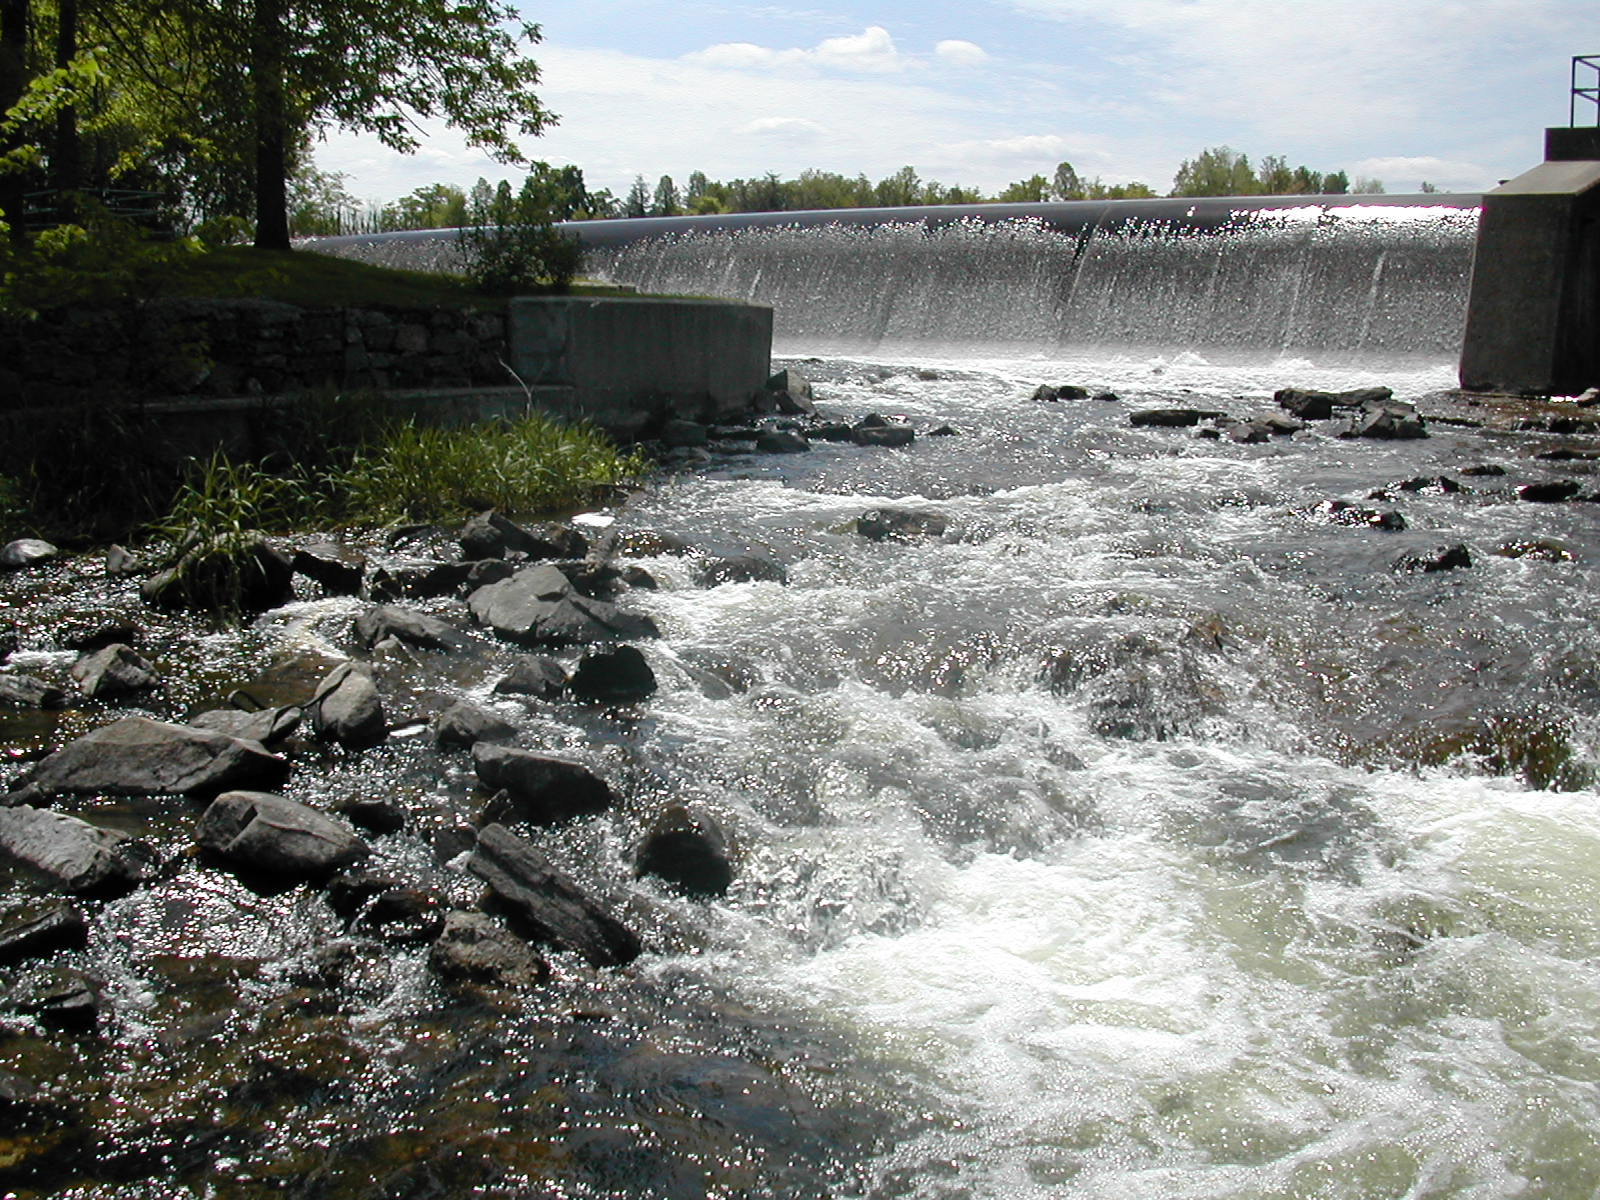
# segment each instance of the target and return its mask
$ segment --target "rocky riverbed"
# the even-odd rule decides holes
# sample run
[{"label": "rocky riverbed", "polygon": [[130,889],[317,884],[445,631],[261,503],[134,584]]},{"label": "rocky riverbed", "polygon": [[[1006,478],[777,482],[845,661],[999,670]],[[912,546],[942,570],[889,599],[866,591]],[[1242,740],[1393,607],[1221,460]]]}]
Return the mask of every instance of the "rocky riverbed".
[{"label": "rocky riverbed", "polygon": [[[829,775],[850,761],[849,722],[821,718],[822,699],[864,688],[885,712],[918,695],[947,751],[962,754],[949,810],[911,806],[954,864],[988,852],[1023,860],[1106,824],[1073,796],[1103,749],[1245,738],[1235,667],[1279,636],[1249,607],[1192,595],[1155,613],[1162,589],[1101,588],[1099,625],[1041,639],[1015,596],[990,612],[925,589],[925,615],[846,617],[854,582],[940,552],[956,577],[1002,541],[983,586],[1053,536],[983,497],[1098,476],[1140,527],[1120,554],[1185,562],[1193,497],[1112,478],[1129,464],[1224,453],[1246,478],[1254,463],[1305,461],[1273,483],[1205,485],[1211,512],[1266,512],[1302,542],[1361,548],[1327,565],[1324,607],[1502,562],[1527,570],[1589,569],[1598,419],[1590,406],[1395,394],[1380,386],[1188,395],[1172,382],[1014,383],[1003,415],[941,399],[974,382],[959,370],[813,361],[774,379],[766,413],[735,427],[676,423],[661,434],[662,479],[635,501],[554,524],[485,512],[464,525],[266,539],[242,558],[250,616],[207,616],[205,587],[175,586],[126,554],[66,555],[20,540],[0,555],[0,843],[8,862],[0,934],[0,1185],[24,1196],[800,1196],[931,1194],[932,1167],[897,1150],[969,1125],[916,1055],[749,983],[743,963],[774,955],[747,925],[766,920],[794,947],[834,946],[826,925],[889,938],[923,920],[893,880],[815,882],[835,868],[801,834],[855,821],[829,809]],[[1400,772],[1464,763],[1536,790],[1588,786],[1590,711],[1551,717],[1507,685],[1488,709],[1381,714],[1354,661],[1312,646],[1328,663],[1259,675],[1254,696],[1292,711],[1299,753]],[[1025,692],[1071,708],[1081,744],[1045,739],[1034,764],[1001,769],[989,757],[1012,736],[970,699],[984,674],[1011,671]],[[876,766],[878,790],[933,788],[908,740]],[[1364,808],[1342,801],[1324,810],[1335,866]],[[1388,665],[1407,704],[1451,671]],[[1028,778],[1035,813],[985,791],[997,770]],[[825,603],[803,628],[779,596],[810,590]],[[1294,549],[1246,547],[1233,560],[1259,572]],[[789,763],[759,753],[776,723],[793,743]],[[713,490],[682,511],[660,500],[699,482]],[[849,514],[805,515],[815,496],[844,497]],[[757,642],[750,608],[769,609],[775,636]],[[766,488],[802,477],[792,508]],[[730,734],[731,711],[757,724]]]}]

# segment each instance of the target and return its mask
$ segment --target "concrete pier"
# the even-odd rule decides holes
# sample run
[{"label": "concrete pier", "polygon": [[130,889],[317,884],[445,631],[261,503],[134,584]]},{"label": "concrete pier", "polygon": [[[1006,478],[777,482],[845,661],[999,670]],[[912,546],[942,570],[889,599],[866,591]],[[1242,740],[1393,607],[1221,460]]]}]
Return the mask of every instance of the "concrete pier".
[{"label": "concrete pier", "polygon": [[1571,395],[1600,384],[1600,128],[1548,129],[1545,162],[1484,196],[1460,365],[1460,383],[1467,390],[1542,395]]}]

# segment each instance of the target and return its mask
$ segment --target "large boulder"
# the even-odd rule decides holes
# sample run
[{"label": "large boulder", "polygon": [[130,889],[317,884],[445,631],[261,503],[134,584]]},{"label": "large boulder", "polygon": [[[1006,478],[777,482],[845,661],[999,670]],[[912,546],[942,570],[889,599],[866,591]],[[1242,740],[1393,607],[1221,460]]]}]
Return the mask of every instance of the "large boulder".
[{"label": "large boulder", "polygon": [[234,611],[258,612],[283,605],[292,599],[293,559],[269,543],[260,534],[222,535],[188,549],[173,566],[154,574],[141,585],[140,592],[145,602],[157,607],[219,612]]},{"label": "large boulder", "polygon": [[549,966],[518,937],[487,914],[458,910],[446,914],[441,932],[430,949],[429,963],[438,974],[450,981],[511,987],[540,985],[549,979]]},{"label": "large boulder", "polygon": [[498,716],[468,701],[460,700],[451,705],[436,717],[431,727],[435,745],[445,749],[468,749],[482,741],[508,741],[515,735],[515,728]]},{"label": "large boulder", "polygon": [[498,824],[481,830],[467,869],[486,882],[496,898],[522,923],[534,939],[578,954],[594,967],[623,965],[637,958],[643,948],[637,936],[599,907],[557,871],[534,846]]},{"label": "large boulder", "polygon": [[467,560],[500,559],[515,555],[537,560],[550,559],[579,559],[587,555],[588,545],[582,535],[567,527],[555,524],[546,524],[530,527],[520,526],[499,512],[491,510],[471,518],[462,528],[459,537],[463,558]]},{"label": "large boulder", "polygon": [[587,654],[580,661],[568,685],[570,693],[577,699],[601,703],[625,704],[643,700],[654,694],[658,686],[655,674],[641,652],[635,647],[623,646],[610,651],[603,651]]},{"label": "large boulder", "polygon": [[344,663],[337,667],[322,681],[307,708],[315,733],[322,739],[336,742],[350,749],[366,749],[381,743],[387,736],[387,726],[380,697],[369,668],[355,663]]},{"label": "large boulder", "polygon": [[639,875],[649,874],[660,878],[689,895],[708,897],[725,895],[733,876],[723,832],[706,816],[693,814],[684,806],[672,806],[659,818],[639,847],[636,856],[636,868]]},{"label": "large boulder", "polygon": [[560,663],[547,656],[536,655],[524,657],[514,664],[511,670],[495,684],[492,690],[495,694],[526,697],[541,700],[555,700],[563,694],[568,684],[568,674]]},{"label": "large boulder", "polygon": [[895,423],[887,423],[880,425],[868,425],[864,421],[851,428],[850,439],[855,445],[865,447],[900,448],[910,445],[915,441],[915,431],[909,424]]},{"label": "large boulder", "polygon": [[124,835],[48,809],[20,805],[0,809],[0,851],[57,880],[66,890],[80,894],[114,894],[125,892],[145,878],[154,859],[148,848]]},{"label": "large boulder", "polygon": [[582,595],[562,571],[547,563],[524,569],[506,580],[477,589],[468,600],[474,618],[506,639],[526,645],[554,645],[620,641],[660,635],[651,619],[625,611],[611,603]]},{"label": "large boulder", "polygon": [[297,706],[282,706],[262,709],[254,712],[232,709],[209,710],[191,717],[189,723],[196,728],[216,731],[233,737],[257,742],[268,748],[287,739],[297,731],[303,718],[303,709]]},{"label": "large boulder", "polygon": [[175,794],[205,796],[240,787],[277,787],[288,775],[288,762],[266,750],[261,744],[213,731],[166,723],[143,717],[129,717],[104,726],[72,742],[41,762],[30,779],[30,787],[42,795],[69,793],[141,795]]},{"label": "large boulder", "polygon": [[517,815],[536,824],[552,825],[574,818],[606,811],[617,799],[608,784],[579,764],[485,741],[473,744],[472,755],[478,779],[491,791],[504,792]]},{"label": "large boulder", "polygon": [[794,415],[802,414],[809,415],[816,414],[812,384],[797,372],[791,369],[785,369],[771,376],[766,383],[765,390],[779,412]]},{"label": "large boulder", "polygon": [[363,841],[330,817],[306,805],[270,792],[232,791],[220,795],[209,805],[196,827],[196,840],[201,848],[248,870],[295,879],[320,879],[364,859],[370,852]]},{"label": "large boulder", "polygon": [[292,572],[317,582],[328,595],[355,595],[361,592],[366,568],[366,559],[361,555],[333,543],[319,542],[296,548],[291,561]]},{"label": "large boulder", "polygon": [[111,645],[81,658],[71,669],[71,676],[78,684],[84,695],[92,699],[114,700],[152,690],[160,686],[160,680],[150,663],[125,644]]}]

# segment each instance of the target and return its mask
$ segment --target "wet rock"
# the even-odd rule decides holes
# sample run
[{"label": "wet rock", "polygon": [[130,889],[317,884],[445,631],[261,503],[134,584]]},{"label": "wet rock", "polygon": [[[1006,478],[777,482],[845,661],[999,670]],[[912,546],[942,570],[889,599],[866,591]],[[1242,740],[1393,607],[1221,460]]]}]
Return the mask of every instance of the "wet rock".
[{"label": "wet rock", "polygon": [[72,905],[57,903],[38,910],[9,913],[0,922],[0,965],[12,965],[29,958],[44,957],[63,951],[80,948],[87,942],[87,921],[82,911]]},{"label": "wet rock", "polygon": [[451,981],[505,987],[529,987],[544,984],[550,975],[548,964],[512,932],[486,914],[457,910],[445,915],[442,929],[429,954],[430,966],[442,977]]},{"label": "wet rock", "polygon": [[494,684],[494,694],[530,697],[541,700],[556,700],[566,689],[568,681],[566,670],[557,661],[546,656],[527,656],[518,661],[509,673]]},{"label": "wet rock", "polygon": [[959,436],[958,432],[955,428],[948,424],[942,424],[929,432],[928,436],[933,437],[946,437]]},{"label": "wet rock", "polygon": [[93,977],[72,968],[53,968],[26,977],[7,995],[8,1007],[31,1016],[49,1027],[80,1032],[92,1030],[96,1025],[102,1002],[102,983]]},{"label": "wet rock", "polygon": [[287,777],[287,761],[267,751],[261,744],[212,731],[165,723],[142,717],[128,717],[95,730],[42,761],[31,776],[31,786],[42,794],[93,793],[144,795],[175,794],[204,796],[239,787],[275,787]]},{"label": "wet rock", "polygon": [[247,870],[298,880],[322,878],[368,857],[367,844],[330,817],[304,804],[270,792],[234,791],[220,794],[204,812],[194,832],[199,847]]},{"label": "wet rock", "polygon": [[319,738],[336,742],[350,749],[366,749],[381,743],[387,736],[387,727],[380,697],[369,667],[346,662],[335,668],[319,685],[313,698],[306,708],[314,731]]},{"label": "wet rock", "polygon": [[0,548],[0,569],[11,570],[19,570],[41,565],[56,558],[60,552],[57,547],[41,539],[29,538],[15,539]]},{"label": "wet rock", "polygon": [[1600,452],[1576,450],[1568,448],[1561,448],[1536,454],[1535,459],[1542,461],[1574,461],[1589,462],[1600,460]]},{"label": "wet rock", "polygon": [[1276,402],[1297,417],[1306,420],[1331,420],[1334,408],[1353,408],[1384,405],[1393,399],[1393,391],[1386,387],[1375,387],[1332,392],[1309,389],[1284,388],[1274,393]]},{"label": "wet rock", "polygon": [[616,797],[608,785],[582,765],[488,742],[480,742],[471,747],[474,767],[480,781],[491,791],[504,791],[518,817],[541,825],[551,825],[604,811],[614,805]]},{"label": "wet rock", "polygon": [[636,856],[636,873],[656,876],[691,896],[709,897],[725,895],[733,876],[725,839],[720,829],[709,817],[692,813],[684,806],[673,806],[658,819],[639,847]]},{"label": "wet rock", "polygon": [[58,710],[65,707],[68,701],[67,691],[31,676],[15,674],[0,674],[0,705],[49,710]]},{"label": "wet rock", "polygon": [[1423,418],[1410,405],[1390,405],[1366,409],[1345,428],[1339,431],[1338,437],[1351,439],[1360,438],[1388,440],[1403,440],[1424,438],[1428,436]]},{"label": "wet rock", "polygon": [[659,439],[668,448],[695,448],[707,446],[709,440],[708,429],[704,424],[686,420],[669,420],[663,425]]},{"label": "wet rock", "polygon": [[56,880],[68,891],[77,894],[118,894],[128,891],[147,876],[153,858],[147,847],[120,833],[94,826],[77,818],[24,804],[0,809],[0,850]]},{"label": "wet rock", "polygon": [[535,560],[558,559],[582,559],[588,552],[587,540],[574,530],[553,523],[529,527],[520,526],[499,512],[491,510],[473,517],[463,526],[459,537],[463,558],[467,560],[502,559],[515,555]]},{"label": "wet rock", "polygon": [[152,576],[140,586],[142,600],[155,607],[219,612],[236,610],[255,612],[275,608],[293,599],[292,578],[292,558],[256,534],[213,538],[186,551],[175,565]]},{"label": "wet rock", "polygon": [[1304,422],[1275,415],[1264,418],[1260,423],[1274,436],[1290,436],[1309,428]]},{"label": "wet rock", "polygon": [[1505,476],[1507,472],[1505,468],[1496,464],[1477,464],[1460,469],[1460,474],[1467,477],[1498,477]]},{"label": "wet rock", "polygon": [[947,519],[942,514],[903,509],[879,508],[863,514],[856,519],[856,533],[869,541],[908,541],[943,537],[948,527]]},{"label": "wet rock", "polygon": [[810,443],[802,434],[786,430],[768,430],[761,433],[755,441],[755,449],[762,453],[803,453],[810,450]]},{"label": "wet rock", "polygon": [[1473,563],[1468,547],[1464,544],[1458,543],[1450,546],[1440,547],[1425,553],[1408,553],[1400,557],[1394,564],[1396,570],[1402,571],[1431,573],[1472,567]]},{"label": "wet rock", "polygon": [[356,595],[361,592],[367,564],[363,556],[333,543],[321,542],[300,547],[295,550],[291,562],[292,571],[317,583],[330,595]]},{"label": "wet rock", "polygon": [[523,570],[506,580],[479,589],[469,598],[469,607],[475,619],[504,638],[527,645],[553,645],[619,641],[658,636],[658,630],[649,618],[629,613],[608,602],[583,596],[560,570],[546,563]]},{"label": "wet rock", "polygon": [[693,553],[695,547],[688,540],[677,535],[653,530],[636,530],[618,534],[614,543],[615,554],[638,557],[683,556]]},{"label": "wet rock", "polygon": [[327,888],[328,902],[352,932],[373,934],[392,945],[414,945],[432,941],[440,932],[444,917],[444,907],[438,895],[425,889],[408,886],[392,876],[379,872],[363,870],[343,873],[333,878]]},{"label": "wet rock", "polygon": [[1040,385],[1030,397],[1037,402],[1053,402],[1065,400],[1079,400],[1091,398],[1089,389],[1075,385]]},{"label": "wet rock", "polygon": [[810,439],[836,443],[849,442],[853,440],[853,427],[848,424],[836,422],[826,422],[812,427],[807,431]]},{"label": "wet rock", "polygon": [[1581,484],[1572,480],[1553,481],[1521,485],[1517,489],[1518,497],[1525,501],[1536,503],[1558,503],[1570,500],[1581,490]]},{"label": "wet rock", "polygon": [[1329,500],[1319,504],[1312,509],[1312,513],[1336,524],[1377,529],[1387,531],[1401,531],[1408,527],[1402,514],[1392,510],[1386,511],[1366,508],[1347,500]]},{"label": "wet rock", "polygon": [[64,649],[87,653],[118,644],[133,646],[140,642],[145,634],[144,629],[134,622],[121,618],[97,617],[85,620],[75,620],[64,623],[54,631],[53,640]]},{"label": "wet rock", "polygon": [[409,609],[390,605],[380,605],[358,616],[353,623],[353,632],[359,644],[370,649],[389,637],[416,647],[426,649],[450,650],[459,648],[465,640],[461,632],[438,618]]},{"label": "wet rock", "polygon": [[1415,477],[1395,483],[1369,494],[1370,499],[1393,499],[1402,494],[1416,494],[1437,495],[1460,494],[1466,489],[1459,482],[1449,477],[1441,475],[1428,477]]},{"label": "wet rock", "polygon": [[568,685],[571,694],[581,700],[610,704],[627,704],[644,700],[655,693],[658,685],[654,672],[639,650],[630,646],[623,646],[613,650],[586,654],[580,661]]},{"label": "wet rock", "polygon": [[435,718],[432,728],[435,744],[442,748],[469,749],[480,741],[509,741],[515,734],[515,728],[506,721],[474,704],[463,700],[453,704]]},{"label": "wet rock", "polygon": [[303,709],[297,706],[282,706],[248,712],[237,709],[210,710],[191,717],[188,724],[195,728],[211,730],[236,738],[257,742],[267,748],[286,740],[298,730],[302,722]]},{"label": "wet rock", "polygon": [[71,669],[72,678],[78,683],[84,695],[92,699],[113,700],[149,691],[159,687],[161,682],[150,664],[127,645],[116,644],[81,658]]},{"label": "wet rock", "polygon": [[491,584],[500,582],[513,576],[518,569],[514,564],[502,559],[488,559],[470,563],[464,585],[469,593]]},{"label": "wet rock", "polygon": [[713,587],[733,583],[772,582],[782,584],[788,583],[787,573],[781,565],[769,559],[751,555],[725,557],[714,560],[702,568],[697,575],[697,582],[704,587]]},{"label": "wet rock", "polygon": [[1496,547],[1493,553],[1500,557],[1515,559],[1525,558],[1547,562],[1574,562],[1575,556],[1571,549],[1564,543],[1555,539],[1522,539],[1503,542]]},{"label": "wet rock", "polygon": [[122,546],[113,544],[106,551],[104,565],[106,575],[110,578],[122,578],[139,574],[143,568],[136,556]]},{"label": "wet rock", "polygon": [[15,630],[4,626],[0,626],[0,664],[6,662],[19,647],[19,636]]},{"label": "wet rock", "polygon": [[915,431],[909,424],[897,424],[869,425],[864,421],[851,428],[851,440],[855,445],[863,447],[900,448],[910,445],[915,441]]},{"label": "wet rock", "polygon": [[399,805],[390,800],[359,797],[341,799],[333,806],[336,813],[358,828],[377,834],[387,835],[401,832],[405,825],[405,813]]},{"label": "wet rock", "polygon": [[1196,426],[1202,420],[1215,420],[1226,415],[1220,411],[1173,407],[1138,410],[1129,415],[1130,425],[1137,427],[1152,427],[1175,428]]},{"label": "wet rock", "polygon": [[659,586],[654,576],[647,569],[637,566],[629,566],[621,569],[619,576],[621,582],[629,587],[644,590],[657,590]]},{"label": "wet rock", "polygon": [[534,846],[499,825],[490,825],[481,831],[467,869],[487,883],[496,898],[518,919],[535,939],[577,954],[596,967],[623,965],[636,959],[643,949],[638,937],[599,907],[554,868]]},{"label": "wet rock", "polygon": [[1226,434],[1229,440],[1241,444],[1263,444],[1268,442],[1275,432],[1265,421],[1236,421],[1226,426]]},{"label": "wet rock", "polygon": [[778,412],[794,415],[802,414],[809,415],[816,413],[812,384],[792,368],[775,373],[766,383],[765,390],[775,403]]}]

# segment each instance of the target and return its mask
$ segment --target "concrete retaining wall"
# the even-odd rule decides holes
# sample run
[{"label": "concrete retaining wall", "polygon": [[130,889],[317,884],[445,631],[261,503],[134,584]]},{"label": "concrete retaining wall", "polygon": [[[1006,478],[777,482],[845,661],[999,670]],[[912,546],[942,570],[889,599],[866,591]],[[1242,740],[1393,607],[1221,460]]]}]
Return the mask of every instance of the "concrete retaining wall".
[{"label": "concrete retaining wall", "polygon": [[634,435],[670,416],[715,422],[747,409],[769,374],[773,317],[771,308],[731,301],[640,298],[539,297],[512,300],[507,317],[512,367],[526,384],[570,388],[576,410],[566,415],[585,418],[607,428]]}]

